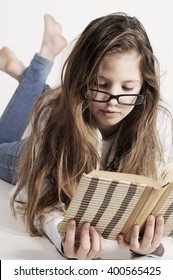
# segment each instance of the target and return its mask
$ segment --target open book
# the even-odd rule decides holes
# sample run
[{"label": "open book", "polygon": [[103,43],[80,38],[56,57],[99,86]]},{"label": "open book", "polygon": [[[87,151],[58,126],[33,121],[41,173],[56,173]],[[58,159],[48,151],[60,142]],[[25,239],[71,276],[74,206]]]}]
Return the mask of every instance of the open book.
[{"label": "open book", "polygon": [[167,167],[160,178],[157,182],[150,178],[143,176],[132,174],[120,173],[116,172],[100,171],[95,170],[88,174],[83,174],[65,215],[63,221],[58,225],[59,232],[64,233],[66,232],[67,223],[70,219],[75,218],[77,225],[77,233],[80,233],[81,226],[85,221],[89,221],[105,239],[110,239],[115,240],[117,236],[121,231],[125,236],[125,240],[129,243],[132,224],[139,224],[141,229],[141,235],[144,228],[146,219],[151,213],[155,215],[161,214],[164,216],[165,224],[164,236],[173,236],[173,161]]}]

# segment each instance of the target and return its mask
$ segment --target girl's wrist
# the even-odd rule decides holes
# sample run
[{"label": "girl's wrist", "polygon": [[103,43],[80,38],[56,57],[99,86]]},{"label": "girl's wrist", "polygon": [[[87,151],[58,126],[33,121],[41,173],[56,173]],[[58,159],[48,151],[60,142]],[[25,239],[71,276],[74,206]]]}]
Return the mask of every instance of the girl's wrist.
[{"label": "girl's wrist", "polygon": [[156,250],[151,253],[147,254],[143,254],[137,253],[132,250],[130,250],[131,255],[135,257],[140,257],[148,255],[159,256],[159,257],[163,256],[163,255],[165,251],[164,247],[162,243],[160,243],[160,244],[156,249]]}]

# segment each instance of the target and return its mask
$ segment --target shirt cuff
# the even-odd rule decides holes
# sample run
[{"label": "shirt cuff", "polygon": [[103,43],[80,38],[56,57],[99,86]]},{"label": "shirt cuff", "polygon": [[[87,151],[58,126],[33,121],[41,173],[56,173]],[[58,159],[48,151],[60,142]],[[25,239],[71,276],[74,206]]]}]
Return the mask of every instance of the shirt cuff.
[{"label": "shirt cuff", "polygon": [[[46,217],[43,224],[43,228],[44,232],[52,243],[54,244],[58,252],[64,257],[66,256],[63,253],[61,239],[60,233],[58,231],[58,224],[63,220],[63,216],[61,212],[59,217],[54,217],[56,216],[51,215],[51,212],[50,215]],[[57,214],[57,211],[53,212]]]}]

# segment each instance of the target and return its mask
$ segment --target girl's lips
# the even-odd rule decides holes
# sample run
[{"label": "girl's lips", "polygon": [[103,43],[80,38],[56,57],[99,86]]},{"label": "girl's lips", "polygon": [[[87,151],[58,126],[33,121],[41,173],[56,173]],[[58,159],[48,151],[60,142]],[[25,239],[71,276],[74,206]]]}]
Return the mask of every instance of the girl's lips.
[{"label": "girl's lips", "polygon": [[113,117],[121,112],[115,111],[101,110],[102,114],[103,114],[108,117]]}]

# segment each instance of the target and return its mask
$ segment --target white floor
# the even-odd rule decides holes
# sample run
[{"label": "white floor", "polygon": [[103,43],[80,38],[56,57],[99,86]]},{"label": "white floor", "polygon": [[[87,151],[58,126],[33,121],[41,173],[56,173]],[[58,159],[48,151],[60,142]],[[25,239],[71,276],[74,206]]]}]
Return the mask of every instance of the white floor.
[{"label": "white floor", "polygon": [[[26,231],[24,225],[19,215],[16,220],[12,215],[9,204],[9,193],[12,188],[13,187],[0,179],[0,260],[33,260],[31,259],[39,260],[50,260],[63,259],[63,257],[57,252],[56,248],[52,245],[48,239],[40,237],[31,237]],[[128,251],[120,249],[116,244],[116,242],[108,241],[107,240],[105,253],[102,259],[130,259],[131,257]],[[173,240],[170,238],[164,238],[163,243],[165,248],[165,252],[164,256],[158,259],[173,259]],[[142,259],[149,259],[149,257],[142,257]]]}]

